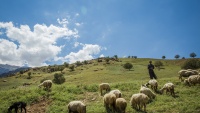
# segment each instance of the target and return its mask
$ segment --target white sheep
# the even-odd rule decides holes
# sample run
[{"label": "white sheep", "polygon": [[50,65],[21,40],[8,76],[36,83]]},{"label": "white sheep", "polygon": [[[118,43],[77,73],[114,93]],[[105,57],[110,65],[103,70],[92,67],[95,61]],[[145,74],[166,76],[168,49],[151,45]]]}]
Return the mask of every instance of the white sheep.
[{"label": "white sheep", "polygon": [[38,87],[44,86],[43,87],[48,90],[52,87],[52,80],[47,80],[43,81],[40,85],[39,83]]},{"label": "white sheep", "polygon": [[152,90],[154,90],[156,92],[158,87],[158,83],[157,80],[153,79],[152,79],[148,81],[149,82],[144,85],[148,87],[148,85],[150,85]]},{"label": "white sheep", "polygon": [[116,109],[117,112],[120,113],[125,113],[127,105],[127,103],[125,99],[123,98],[117,98],[116,101],[115,105]]},{"label": "white sheep", "polygon": [[116,89],[111,91],[108,93],[112,93],[116,95],[116,98],[118,98],[122,97],[122,92],[121,94],[120,90]]},{"label": "white sheep", "polygon": [[188,77],[192,75],[197,75],[198,73],[198,71],[196,70],[189,69],[185,70],[181,70],[178,72],[179,76],[179,78],[182,82],[183,81],[182,77]]},{"label": "white sheep", "polygon": [[155,98],[156,96],[156,94],[150,89],[142,85],[139,92],[144,94],[148,96],[151,100]]},{"label": "white sheep", "polygon": [[79,101],[72,101],[68,104],[67,108],[68,106],[68,113],[72,113],[70,112],[77,113],[86,113],[86,106],[83,102]]},{"label": "white sheep", "polygon": [[103,98],[104,106],[108,112],[109,111],[111,110],[113,113],[115,110],[115,104],[116,98],[115,94],[110,93],[106,93]]},{"label": "white sheep", "polygon": [[175,85],[173,83],[169,82],[170,83],[166,83],[160,90],[162,95],[165,89],[166,91],[166,95],[169,91],[173,97],[174,95],[175,97],[174,89]]},{"label": "white sheep", "polygon": [[199,83],[200,85],[200,75],[193,75],[184,80],[184,83],[190,86],[191,86],[192,83],[194,85]]},{"label": "white sheep", "polygon": [[146,104],[148,103],[149,99],[150,98],[146,95],[142,93],[136,93],[138,94],[133,94],[130,100],[130,103],[132,107],[133,108],[137,110],[141,110],[144,106],[144,110],[146,113]]},{"label": "white sheep", "polygon": [[103,95],[103,90],[105,90],[107,92],[111,91],[110,90],[110,85],[107,83],[103,83],[99,84],[99,87],[101,95]]}]

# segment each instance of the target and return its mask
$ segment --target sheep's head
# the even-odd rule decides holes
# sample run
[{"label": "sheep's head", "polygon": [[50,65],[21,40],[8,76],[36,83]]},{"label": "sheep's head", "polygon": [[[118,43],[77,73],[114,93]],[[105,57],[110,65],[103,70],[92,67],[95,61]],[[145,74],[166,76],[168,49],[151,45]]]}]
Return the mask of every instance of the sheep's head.
[{"label": "sheep's head", "polygon": [[184,82],[187,86],[189,84],[188,79],[185,79]]}]

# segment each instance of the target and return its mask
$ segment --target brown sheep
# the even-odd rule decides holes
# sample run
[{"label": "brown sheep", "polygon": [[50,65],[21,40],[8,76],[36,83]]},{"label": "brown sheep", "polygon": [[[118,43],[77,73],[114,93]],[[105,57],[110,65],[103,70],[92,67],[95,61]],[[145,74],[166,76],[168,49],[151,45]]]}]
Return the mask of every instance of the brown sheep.
[{"label": "brown sheep", "polygon": [[107,111],[109,111],[114,112],[115,110],[115,106],[116,98],[115,94],[109,93],[108,93],[104,95],[103,99],[104,105]]},{"label": "brown sheep", "polygon": [[99,87],[101,95],[103,95],[103,90],[105,90],[107,92],[111,91],[110,90],[110,85],[107,83],[103,83],[99,84]]},{"label": "brown sheep", "polygon": [[142,93],[136,93],[138,94],[133,94],[131,98],[130,103],[132,107],[133,108],[137,110],[141,110],[144,106],[144,110],[146,113],[146,104],[148,103],[149,99],[150,98],[146,95]]},{"label": "brown sheep", "polygon": [[173,97],[174,95],[175,97],[174,88],[175,87],[173,83],[169,82],[170,83],[166,83],[160,90],[162,95],[165,89],[166,91],[166,95],[169,91]]},{"label": "brown sheep", "polygon": [[127,103],[125,99],[123,98],[117,98],[116,101],[115,105],[116,109],[117,112],[120,113],[125,113],[127,105]]},{"label": "brown sheep", "polygon": [[75,113],[86,113],[86,106],[83,102],[79,101],[72,101],[68,104],[67,108],[68,106],[68,113],[72,113],[70,112]]},{"label": "brown sheep", "polygon": [[39,83],[38,87],[44,86],[43,87],[48,90],[52,87],[52,80],[47,80],[43,81],[40,85]]}]

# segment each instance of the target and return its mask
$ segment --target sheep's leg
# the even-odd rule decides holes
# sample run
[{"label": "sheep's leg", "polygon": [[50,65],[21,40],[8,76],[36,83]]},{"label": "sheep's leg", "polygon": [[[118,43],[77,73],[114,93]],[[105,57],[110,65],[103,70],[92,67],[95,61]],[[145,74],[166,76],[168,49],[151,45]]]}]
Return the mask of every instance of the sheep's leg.
[{"label": "sheep's leg", "polygon": [[144,104],[144,110],[146,113],[146,104]]}]

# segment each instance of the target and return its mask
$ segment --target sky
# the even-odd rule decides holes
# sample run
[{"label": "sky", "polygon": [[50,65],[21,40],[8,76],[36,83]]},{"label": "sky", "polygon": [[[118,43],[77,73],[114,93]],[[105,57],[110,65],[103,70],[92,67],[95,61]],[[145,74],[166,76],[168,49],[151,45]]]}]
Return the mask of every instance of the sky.
[{"label": "sky", "polygon": [[0,64],[8,64],[12,65],[36,67],[50,65],[68,63],[74,63],[78,61],[90,60],[101,57],[112,57],[116,55],[120,58],[131,56],[137,56],[137,58],[150,58],[161,59],[163,55],[168,59],[174,59],[175,55],[180,55],[180,57],[190,58],[190,53],[194,52],[199,59],[200,53],[200,1],[198,0],[0,0]]}]

